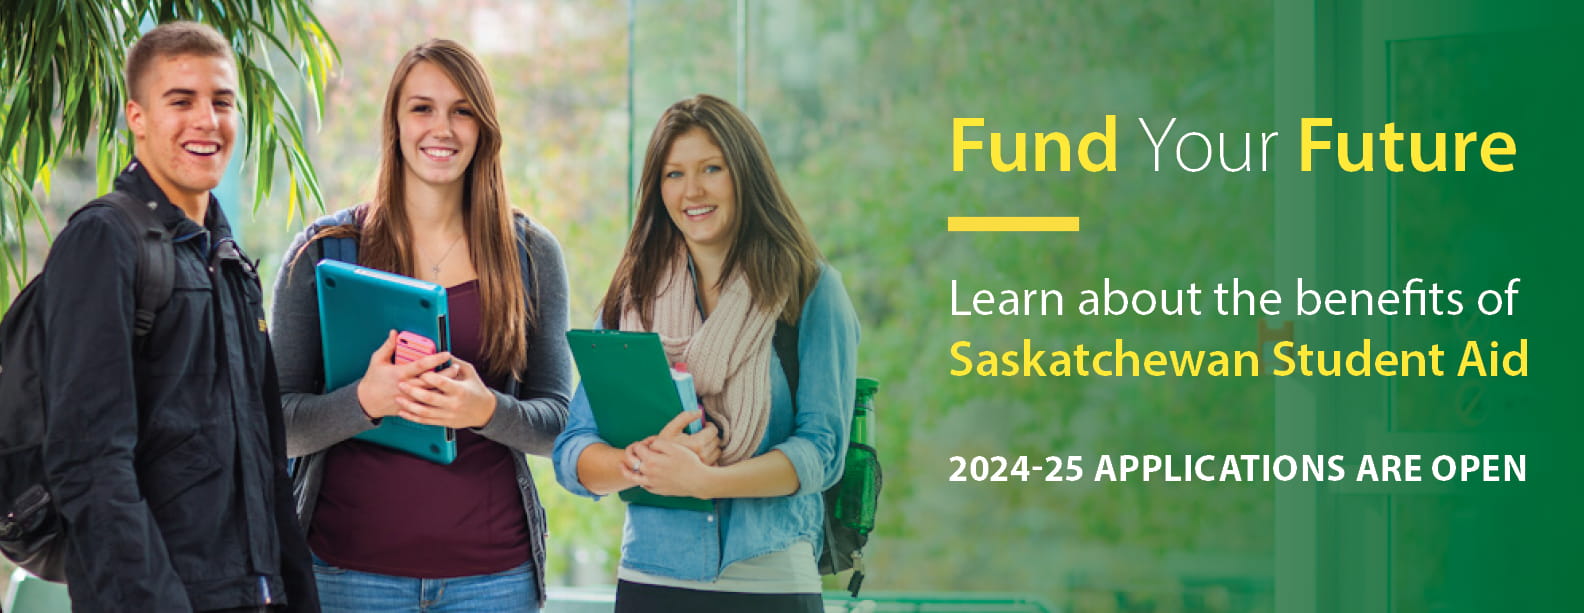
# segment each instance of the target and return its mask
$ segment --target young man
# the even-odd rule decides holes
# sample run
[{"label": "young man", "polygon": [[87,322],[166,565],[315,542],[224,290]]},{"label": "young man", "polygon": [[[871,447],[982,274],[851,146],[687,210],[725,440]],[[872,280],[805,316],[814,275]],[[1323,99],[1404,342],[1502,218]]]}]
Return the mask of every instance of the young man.
[{"label": "young man", "polygon": [[67,576],[74,609],[88,611],[318,611],[309,553],[294,516],[275,373],[266,333],[259,282],[253,266],[237,248],[222,210],[210,192],[221,180],[238,134],[237,73],[232,47],[215,30],[194,22],[162,24],[146,34],[127,52],[125,121],[135,137],[135,158],[115,180],[115,189],[148,203],[173,238],[174,290],[144,338],[133,335],[139,242],[112,207],[91,207],[78,214],[54,242],[42,276],[45,348],[44,395],[49,411],[44,451],[47,484],[66,521],[69,550]]}]

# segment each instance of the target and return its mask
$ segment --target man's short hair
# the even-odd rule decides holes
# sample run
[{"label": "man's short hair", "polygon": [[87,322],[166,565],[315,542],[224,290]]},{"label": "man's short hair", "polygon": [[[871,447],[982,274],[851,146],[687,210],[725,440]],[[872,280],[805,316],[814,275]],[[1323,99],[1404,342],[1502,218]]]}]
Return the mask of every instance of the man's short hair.
[{"label": "man's short hair", "polygon": [[231,62],[235,62],[234,52],[228,41],[212,27],[192,21],[176,21],[159,25],[140,37],[126,53],[125,80],[128,96],[134,100],[138,99],[140,82],[150,63],[156,59],[184,55],[193,55],[201,57],[223,57]]}]

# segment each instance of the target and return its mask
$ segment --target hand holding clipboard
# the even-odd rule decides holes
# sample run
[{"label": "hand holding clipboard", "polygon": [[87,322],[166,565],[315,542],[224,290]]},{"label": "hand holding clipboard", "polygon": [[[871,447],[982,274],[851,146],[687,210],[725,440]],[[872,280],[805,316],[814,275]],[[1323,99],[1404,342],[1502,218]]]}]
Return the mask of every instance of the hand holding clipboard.
[{"label": "hand holding clipboard", "polygon": [[[573,329],[567,334],[601,438],[614,447],[625,448],[659,433],[684,410],[658,335],[654,333]],[[627,503],[711,512],[715,508],[712,501],[686,497],[661,496],[637,487],[622,491],[619,496]]]}]

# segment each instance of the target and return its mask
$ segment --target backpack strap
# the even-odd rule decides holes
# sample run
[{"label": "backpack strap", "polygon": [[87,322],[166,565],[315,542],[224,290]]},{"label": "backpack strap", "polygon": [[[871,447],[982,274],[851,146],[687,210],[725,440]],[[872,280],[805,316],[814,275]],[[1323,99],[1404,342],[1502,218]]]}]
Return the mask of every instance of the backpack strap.
[{"label": "backpack strap", "polygon": [[[322,258],[335,260],[357,265],[358,240],[350,237],[333,237],[319,239]],[[348,209],[320,217],[305,229],[306,236],[311,238],[324,228],[359,223],[352,210]],[[287,476],[292,477],[296,488],[297,468],[307,457],[287,458],[286,466]],[[314,384],[316,389],[323,386],[322,373]]]},{"label": "backpack strap", "polygon": [[357,264],[358,244],[357,240],[348,237],[320,238],[321,247],[324,258],[335,260],[352,264]]},{"label": "backpack strap", "polygon": [[[798,355],[799,333],[799,323],[789,324],[778,318],[772,340],[773,349],[781,363],[782,369],[787,381],[795,419],[797,411],[797,392],[800,375],[800,364]],[[835,574],[841,570],[836,561],[837,538],[833,525],[833,509],[836,487],[823,493],[825,511],[823,532],[824,548],[817,563],[821,574]],[[854,570],[846,589],[856,599],[865,576],[860,547],[855,551],[850,565]]]},{"label": "backpack strap", "polygon": [[[320,239],[321,257],[357,265],[358,247],[358,240],[347,237],[338,237]],[[354,207],[323,216],[313,222],[306,230],[307,234],[310,238],[325,228],[343,225],[361,226],[361,221],[356,213],[359,207]]]},{"label": "backpack strap", "polygon": [[797,323],[789,324],[778,318],[772,340],[773,348],[780,361],[782,369],[786,378],[795,416],[797,410],[796,395],[799,381],[800,367],[798,355],[799,327]]},{"label": "backpack strap", "polygon": [[[513,219],[519,262],[519,269],[523,284],[525,302],[535,300],[533,265],[530,252],[531,238],[531,222],[525,214],[518,211],[513,214]],[[505,394],[516,397],[521,390],[521,382],[515,376],[507,378]]]},{"label": "backpack strap", "polygon": [[152,328],[155,316],[168,302],[173,293],[175,272],[174,250],[171,234],[155,213],[157,202],[141,200],[121,190],[114,190],[91,202],[88,206],[105,205],[120,211],[120,217],[139,245],[136,279],[135,314],[134,331],[136,339],[146,337]]},{"label": "backpack strap", "polygon": [[518,212],[513,215],[515,234],[517,238],[516,246],[518,251],[520,276],[522,276],[525,295],[525,300],[532,300],[534,296],[533,285],[535,278],[530,250],[531,246],[531,221],[525,214]]},{"label": "backpack strap", "polygon": [[[799,323],[789,324],[778,318],[772,340],[773,349],[779,360],[788,385],[789,395],[794,413],[794,421],[798,409],[797,392],[800,375],[800,364],[798,355],[799,333]],[[826,511],[824,521],[823,537],[825,542],[822,558],[834,559],[834,553],[837,546],[835,535],[831,525],[830,504],[828,499],[825,504]],[[856,575],[856,581],[861,582],[862,573]],[[829,498],[831,494],[827,491],[823,497]]]}]

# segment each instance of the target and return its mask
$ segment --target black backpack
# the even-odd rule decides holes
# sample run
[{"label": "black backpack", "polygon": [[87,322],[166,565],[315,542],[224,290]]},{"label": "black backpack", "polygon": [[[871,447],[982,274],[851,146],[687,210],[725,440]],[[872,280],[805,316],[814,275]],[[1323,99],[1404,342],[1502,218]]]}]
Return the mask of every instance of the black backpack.
[{"label": "black backpack", "polygon": [[[838,520],[836,510],[839,505],[848,508],[863,504],[877,508],[878,497],[882,484],[882,473],[876,450],[871,446],[849,441],[848,458],[850,463],[855,456],[871,466],[874,476],[874,487],[868,490],[860,483],[848,483],[848,476],[854,473],[852,466],[847,466],[842,479],[823,493],[825,515],[823,524],[824,546],[819,561],[820,575],[833,575],[849,569],[855,569],[846,588],[853,597],[857,597],[865,576],[862,558],[862,550],[874,525],[854,525]],[[796,399],[800,368],[798,354],[798,325],[778,321],[771,341],[786,377],[795,413],[797,409]]]},{"label": "black backpack", "polygon": [[[0,322],[0,553],[34,575],[51,581],[64,582],[66,549],[63,522],[45,485],[42,446],[45,433],[45,408],[42,397],[43,377],[41,366],[45,344],[42,316],[48,306],[40,303],[39,277],[25,285]],[[81,208],[73,216],[93,207],[108,206],[118,210],[128,232],[138,239],[135,335],[139,351],[158,311],[167,303],[173,292],[175,272],[174,250],[171,237],[154,212],[155,202],[144,202],[125,192],[111,191]]]}]

